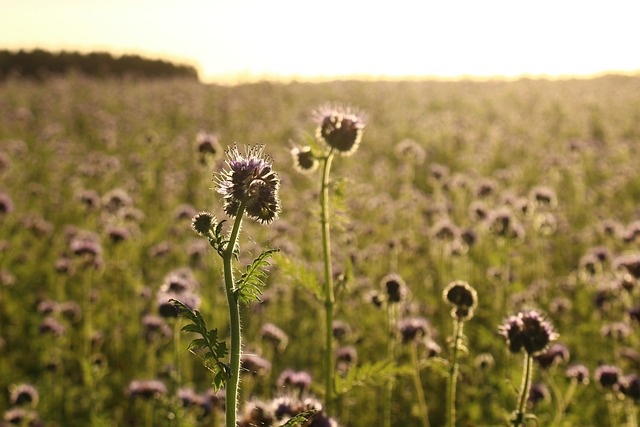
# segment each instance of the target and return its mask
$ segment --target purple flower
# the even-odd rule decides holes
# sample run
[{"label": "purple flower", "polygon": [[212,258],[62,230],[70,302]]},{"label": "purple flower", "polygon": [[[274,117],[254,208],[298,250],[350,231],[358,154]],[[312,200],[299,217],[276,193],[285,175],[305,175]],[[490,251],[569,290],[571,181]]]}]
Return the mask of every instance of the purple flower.
[{"label": "purple flower", "polygon": [[619,387],[619,380],[621,376],[621,371],[618,367],[610,365],[603,365],[596,368],[594,373],[594,377],[597,383],[604,389],[608,389],[617,390]]},{"label": "purple flower", "polygon": [[226,151],[228,170],[222,172],[218,178],[218,186],[217,191],[224,196],[224,212],[231,217],[235,217],[241,205],[245,205],[247,216],[263,224],[268,224],[277,219],[280,209],[279,191],[280,183],[277,173],[272,170],[272,159],[263,153],[264,145],[257,145],[246,148],[245,155],[241,155],[236,145]]},{"label": "purple flower", "polygon": [[551,323],[547,321],[536,311],[519,312],[517,316],[511,316],[499,329],[500,334],[504,336],[509,346],[510,352],[517,353],[522,347],[530,355],[534,355],[545,349],[550,342],[556,339],[558,335],[554,332]]}]

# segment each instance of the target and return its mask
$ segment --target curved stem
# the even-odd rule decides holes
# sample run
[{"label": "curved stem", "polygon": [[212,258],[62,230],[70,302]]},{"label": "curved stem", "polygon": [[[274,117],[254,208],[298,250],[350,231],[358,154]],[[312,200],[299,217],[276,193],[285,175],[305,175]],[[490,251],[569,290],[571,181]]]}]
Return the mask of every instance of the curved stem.
[{"label": "curved stem", "polygon": [[551,425],[560,425],[564,417],[566,409],[566,404],[563,396],[551,373],[544,372],[544,378],[548,385],[551,391],[555,405],[555,412],[553,420]]},{"label": "curved stem", "polygon": [[454,321],[454,335],[452,356],[447,386],[447,426],[451,427],[455,426],[455,415],[456,387],[458,371],[458,359],[460,340],[461,342],[464,322],[461,320],[456,318]]},{"label": "curved stem", "polygon": [[530,354],[525,352],[525,359],[523,375],[519,398],[519,402],[518,406],[513,423],[515,427],[520,426],[524,424],[524,420],[526,409],[526,404],[531,384],[533,365],[533,358]]},{"label": "curved stem", "polygon": [[325,350],[324,359],[325,381],[325,404],[327,413],[329,416],[333,415],[334,373],[333,352],[333,328],[334,306],[335,301],[332,271],[330,244],[330,228],[329,217],[330,213],[329,204],[329,177],[331,165],[334,155],[334,149],[332,148],[326,158],[324,164],[322,179],[322,184],[320,201],[321,207],[321,218],[324,262],[325,278]]},{"label": "curved stem", "polygon": [[414,385],[416,389],[417,396],[420,409],[420,415],[423,427],[430,427],[428,406],[427,406],[423,388],[421,379],[417,353],[417,348],[418,342],[414,341],[410,343],[410,348],[411,358],[413,366],[413,375]]},{"label": "curved stem", "polygon": [[238,388],[240,373],[241,339],[241,326],[238,300],[234,283],[232,265],[232,261],[234,254],[234,250],[238,237],[243,216],[245,209],[245,205],[243,202],[239,207],[231,234],[223,255],[224,273],[225,289],[229,308],[230,322],[230,376],[227,380],[226,387],[226,427],[237,427]]}]

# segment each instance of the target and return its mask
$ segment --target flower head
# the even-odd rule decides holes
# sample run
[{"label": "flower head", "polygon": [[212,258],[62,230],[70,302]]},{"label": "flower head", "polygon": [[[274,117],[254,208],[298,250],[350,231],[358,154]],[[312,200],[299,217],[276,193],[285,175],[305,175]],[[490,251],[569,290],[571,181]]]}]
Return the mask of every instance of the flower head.
[{"label": "flower head", "polygon": [[536,311],[519,312],[517,316],[510,316],[500,328],[500,334],[505,337],[509,346],[509,350],[514,353],[519,352],[523,347],[529,355],[535,355],[542,351],[548,346],[550,342],[556,339],[558,335],[553,330],[553,326]]},{"label": "flower head", "polygon": [[386,295],[387,302],[392,304],[400,302],[406,298],[407,290],[407,286],[402,277],[395,273],[391,273],[381,278],[381,284],[383,291]]},{"label": "flower head", "polygon": [[195,233],[202,236],[207,236],[211,235],[213,229],[215,229],[217,225],[217,219],[211,213],[203,211],[193,216],[191,226]]},{"label": "flower head", "polygon": [[589,371],[587,367],[581,364],[575,364],[568,367],[565,371],[565,376],[570,379],[575,380],[577,383],[585,385],[589,383]]},{"label": "flower head", "polygon": [[403,344],[422,339],[430,334],[431,327],[427,319],[422,317],[415,317],[413,318],[407,318],[402,320],[397,323],[397,328],[401,334]]},{"label": "flower head", "polygon": [[316,133],[317,138],[323,141],[330,147],[335,149],[342,154],[346,156],[353,154],[357,149],[360,142],[365,125],[362,118],[351,109],[339,106],[333,107],[325,107],[320,109],[317,114],[319,123]]},{"label": "flower head", "polygon": [[466,282],[459,280],[451,283],[447,286],[443,292],[443,296],[444,300],[453,306],[451,313],[452,317],[462,320],[467,320],[473,317],[474,310],[477,305],[477,291]]},{"label": "flower head", "polygon": [[319,163],[312,150],[310,146],[299,146],[296,144],[292,143],[293,147],[291,151],[294,163],[294,168],[298,171],[302,173],[309,173],[314,171],[317,167]]},{"label": "flower head", "polygon": [[621,370],[617,367],[612,365],[602,365],[595,369],[594,376],[595,381],[599,384],[601,388],[606,389],[619,390],[619,381],[622,374]]},{"label": "flower head", "polygon": [[269,224],[277,218],[280,211],[280,202],[278,194],[280,183],[277,173],[272,170],[272,159],[263,153],[264,145],[258,145],[247,147],[243,156],[239,151],[236,145],[226,151],[228,170],[224,171],[219,175],[217,191],[224,196],[224,212],[231,217],[235,217],[241,205],[244,205],[248,216],[263,224]]}]

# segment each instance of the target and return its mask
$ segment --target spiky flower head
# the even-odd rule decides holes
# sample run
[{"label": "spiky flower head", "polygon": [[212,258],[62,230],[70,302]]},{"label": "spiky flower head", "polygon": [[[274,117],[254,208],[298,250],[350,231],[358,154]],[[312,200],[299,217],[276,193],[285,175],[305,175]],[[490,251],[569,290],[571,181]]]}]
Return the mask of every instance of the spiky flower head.
[{"label": "spiky flower head", "polygon": [[264,145],[246,146],[244,155],[240,153],[236,145],[226,151],[228,170],[222,171],[218,177],[218,184],[217,191],[224,196],[224,212],[231,217],[235,217],[241,205],[244,205],[248,216],[262,224],[268,224],[277,219],[280,209],[279,191],[280,183],[277,173],[272,170],[272,159],[264,153]]},{"label": "spiky flower head", "polygon": [[300,146],[292,142],[292,146],[291,153],[293,158],[294,168],[299,172],[304,173],[308,173],[312,172],[317,168],[319,163],[310,146]]},{"label": "spiky flower head", "polygon": [[208,212],[202,211],[204,212],[197,213],[192,219],[191,226],[195,233],[201,236],[209,236],[215,228],[217,224],[217,220],[215,216]]},{"label": "spiky flower head", "polygon": [[517,354],[523,347],[529,355],[536,355],[547,347],[551,341],[555,340],[558,335],[554,332],[552,324],[546,320],[535,310],[517,313],[519,315],[509,317],[499,329],[500,334],[506,338],[510,351]]},{"label": "spiky flower head", "polygon": [[353,154],[357,149],[360,142],[365,125],[363,119],[355,112],[352,109],[337,105],[332,107],[323,107],[316,113],[319,125],[316,131],[316,137],[324,142],[330,147],[335,149],[343,155],[347,156]]},{"label": "spiky flower head", "polygon": [[462,320],[467,320],[473,317],[475,307],[477,306],[477,291],[465,281],[457,280],[448,285],[443,292],[443,299],[453,306],[451,313],[452,317]]}]

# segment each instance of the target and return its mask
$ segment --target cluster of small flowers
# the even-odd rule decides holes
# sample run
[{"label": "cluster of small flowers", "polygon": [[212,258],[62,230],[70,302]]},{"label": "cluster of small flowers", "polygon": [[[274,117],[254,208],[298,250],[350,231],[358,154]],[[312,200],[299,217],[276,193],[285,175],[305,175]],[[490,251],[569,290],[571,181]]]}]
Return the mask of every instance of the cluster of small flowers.
[{"label": "cluster of small flowers", "polygon": [[306,371],[297,371],[290,369],[285,369],[280,375],[277,380],[276,383],[279,388],[286,388],[290,386],[297,390],[298,394],[301,395],[309,390],[312,382],[312,378],[310,374]]},{"label": "cluster of small flowers", "polygon": [[600,365],[594,372],[594,379],[603,391],[608,392],[620,393],[624,396],[628,397],[636,402],[640,401],[640,376],[634,373],[623,375],[621,369],[612,365]]},{"label": "cluster of small flowers", "polygon": [[14,386],[10,387],[10,402],[14,407],[7,410],[3,415],[3,421],[11,425],[16,425],[34,427],[44,426],[43,422],[39,419],[38,414],[35,410],[39,402],[39,393],[36,387],[30,384],[19,384]]},{"label": "cluster of small flowers", "polygon": [[546,349],[550,342],[555,340],[558,335],[554,332],[553,327],[550,322],[546,320],[535,310],[517,313],[518,315],[509,317],[499,330],[500,334],[504,336],[512,353],[517,353],[524,348],[525,352],[531,355],[535,355]]},{"label": "cluster of small flowers", "polygon": [[38,328],[41,334],[50,334],[56,336],[63,336],[66,332],[65,324],[74,325],[78,323],[82,316],[82,310],[79,304],[72,300],[60,303],[52,300],[41,300],[37,306],[37,311],[45,316]]}]

